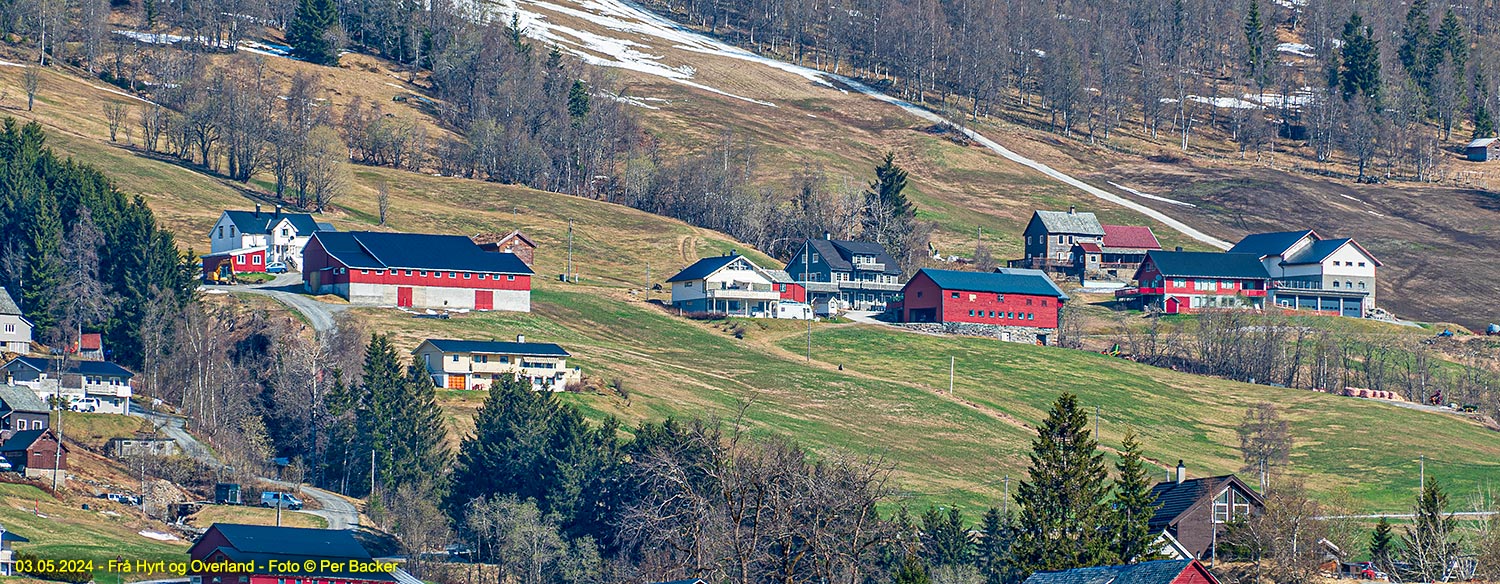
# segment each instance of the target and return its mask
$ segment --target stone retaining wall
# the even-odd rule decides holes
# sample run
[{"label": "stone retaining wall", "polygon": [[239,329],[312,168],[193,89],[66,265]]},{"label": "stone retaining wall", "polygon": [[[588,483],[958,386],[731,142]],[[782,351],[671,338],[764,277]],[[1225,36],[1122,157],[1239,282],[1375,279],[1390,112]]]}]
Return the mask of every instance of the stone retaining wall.
[{"label": "stone retaining wall", "polygon": [[993,338],[1005,341],[1033,344],[1050,344],[1055,342],[1058,329],[1018,326],[1011,326],[977,323],[902,323],[898,325],[909,329],[928,333],[971,336]]}]

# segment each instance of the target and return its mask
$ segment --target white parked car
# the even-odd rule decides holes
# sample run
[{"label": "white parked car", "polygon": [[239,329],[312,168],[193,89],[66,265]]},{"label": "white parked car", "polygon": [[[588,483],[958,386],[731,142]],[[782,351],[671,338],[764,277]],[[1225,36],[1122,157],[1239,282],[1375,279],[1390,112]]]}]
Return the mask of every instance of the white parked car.
[{"label": "white parked car", "polygon": [[73,401],[70,405],[70,409],[77,412],[96,412],[101,406],[100,401],[96,398],[87,397]]}]

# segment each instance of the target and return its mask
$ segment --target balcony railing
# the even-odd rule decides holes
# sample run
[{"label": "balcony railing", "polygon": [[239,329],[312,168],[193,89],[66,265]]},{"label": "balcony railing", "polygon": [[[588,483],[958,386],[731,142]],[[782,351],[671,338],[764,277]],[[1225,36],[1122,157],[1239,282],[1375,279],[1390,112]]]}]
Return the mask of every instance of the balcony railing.
[{"label": "balcony railing", "polygon": [[853,265],[856,270],[867,271],[875,271],[884,272],[886,268],[886,264],[879,262],[868,262],[864,263],[854,263]]},{"label": "balcony railing", "polygon": [[713,299],[742,300],[776,300],[780,298],[779,292],[772,290],[759,290],[748,288],[724,288],[720,289],[710,289],[706,291],[706,297]]}]

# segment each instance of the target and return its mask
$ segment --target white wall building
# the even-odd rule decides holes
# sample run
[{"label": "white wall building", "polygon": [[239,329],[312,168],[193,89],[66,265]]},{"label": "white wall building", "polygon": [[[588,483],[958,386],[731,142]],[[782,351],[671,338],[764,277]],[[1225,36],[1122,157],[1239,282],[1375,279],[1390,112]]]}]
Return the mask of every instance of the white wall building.
[{"label": "white wall building", "polygon": [[262,211],[259,204],[254,211],[225,210],[209,234],[212,254],[244,249],[266,249],[266,263],[285,262],[294,270],[300,270],[303,262],[302,252],[312,234],[319,231],[334,231],[333,227],[326,223],[318,223],[311,215],[303,213],[284,213],[279,206],[273,211]]},{"label": "white wall building", "polygon": [[33,324],[23,317],[20,309],[4,287],[0,287],[0,352],[6,352],[24,354],[29,353],[32,340]]},{"label": "white wall building", "polygon": [[414,351],[437,387],[453,389],[489,390],[494,383],[508,376],[529,381],[534,391],[563,391],[571,384],[581,382],[581,372],[577,367],[569,368],[566,361],[571,355],[559,346],[551,343],[528,343],[523,335],[518,335],[515,342],[428,339],[419,345]]}]

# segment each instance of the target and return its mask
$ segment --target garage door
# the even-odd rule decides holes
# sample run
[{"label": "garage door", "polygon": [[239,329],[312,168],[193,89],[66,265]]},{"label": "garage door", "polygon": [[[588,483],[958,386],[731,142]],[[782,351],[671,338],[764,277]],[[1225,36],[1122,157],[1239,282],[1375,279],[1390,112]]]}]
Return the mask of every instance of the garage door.
[{"label": "garage door", "polygon": [[451,374],[447,376],[447,389],[466,389],[466,375],[453,375]]},{"label": "garage door", "polygon": [[493,309],[493,291],[487,290],[475,290],[475,304],[474,308],[477,310],[489,310]]},{"label": "garage door", "polygon": [[397,292],[397,307],[411,307],[413,304],[413,291],[411,287],[398,287]]}]

